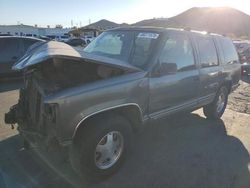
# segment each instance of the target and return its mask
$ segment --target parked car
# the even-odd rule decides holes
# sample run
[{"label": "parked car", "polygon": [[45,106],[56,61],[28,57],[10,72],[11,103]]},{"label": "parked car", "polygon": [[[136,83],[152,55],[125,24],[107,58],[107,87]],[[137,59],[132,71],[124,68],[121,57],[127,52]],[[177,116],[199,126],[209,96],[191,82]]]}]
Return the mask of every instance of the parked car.
[{"label": "parked car", "polygon": [[81,39],[85,40],[86,44],[88,44],[94,40],[96,38],[92,36],[85,36]]},{"label": "parked car", "polygon": [[12,70],[11,68],[16,61],[17,61],[25,54],[29,47],[35,43],[40,42],[44,42],[44,41],[39,39],[33,38],[24,37],[8,36],[1,36],[0,39],[0,78],[1,80],[6,78],[17,77],[21,76],[21,72]]},{"label": "parked car", "polygon": [[56,36],[55,40],[61,42],[66,42],[71,38],[67,35],[63,35],[61,36]]},{"label": "parked car", "polygon": [[65,44],[50,42],[23,58],[14,68],[18,70],[25,70],[25,87],[20,90],[20,96],[18,104],[12,107],[5,117],[5,123],[10,124],[18,123],[18,130],[24,139],[26,144],[35,142],[52,152],[56,148],[66,148],[59,151],[67,151],[73,168],[80,174],[92,180],[98,180],[108,177],[118,170],[126,156],[130,155],[131,137],[140,127],[154,120],[183,111],[192,111],[203,107],[204,115],[210,119],[219,119],[223,114],[227,104],[228,96],[239,85],[240,75],[240,66],[237,53],[231,40],[223,36],[175,29],[136,27],[130,28],[119,28],[103,32],[83,50],[77,50]]},{"label": "parked car", "polygon": [[46,37],[50,38],[50,40],[56,40],[56,35],[46,35]]},{"label": "parked car", "polygon": [[37,37],[37,35],[35,34],[26,34],[23,36],[30,37]]},{"label": "parked car", "polygon": [[237,51],[239,55],[240,61],[242,65],[241,68],[241,74],[244,75],[249,75],[250,73],[250,41],[235,41],[234,44],[236,47]]},{"label": "parked car", "polygon": [[0,36],[12,36],[14,35],[8,34],[0,34]]},{"label": "parked car", "polygon": [[41,35],[37,38],[47,41],[50,41],[52,39],[46,36]]},{"label": "parked car", "polygon": [[242,72],[240,73],[243,75],[250,75],[250,62],[246,62],[242,64],[241,69]]},{"label": "parked car", "polygon": [[75,47],[80,46],[85,46],[86,44],[86,43],[83,39],[79,38],[73,38],[71,39],[70,39],[66,42],[67,44]]}]

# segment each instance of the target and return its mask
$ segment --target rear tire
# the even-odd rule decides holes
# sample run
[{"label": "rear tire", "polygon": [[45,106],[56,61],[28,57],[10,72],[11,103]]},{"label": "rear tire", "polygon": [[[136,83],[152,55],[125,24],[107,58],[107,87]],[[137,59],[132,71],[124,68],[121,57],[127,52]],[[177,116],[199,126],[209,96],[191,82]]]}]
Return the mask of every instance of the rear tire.
[{"label": "rear tire", "polygon": [[228,88],[226,86],[222,86],[217,93],[215,98],[213,102],[211,104],[207,104],[209,105],[203,107],[203,111],[205,116],[209,119],[220,119],[224,112],[227,104],[228,98]]},{"label": "rear tire", "polygon": [[130,146],[131,128],[129,121],[125,118],[121,116],[117,115],[112,116],[108,115],[109,116],[100,116],[87,122],[87,124],[77,133],[76,138],[70,152],[70,159],[73,169],[83,177],[90,181],[94,181],[94,182],[102,180],[112,175],[118,170],[126,156]]}]

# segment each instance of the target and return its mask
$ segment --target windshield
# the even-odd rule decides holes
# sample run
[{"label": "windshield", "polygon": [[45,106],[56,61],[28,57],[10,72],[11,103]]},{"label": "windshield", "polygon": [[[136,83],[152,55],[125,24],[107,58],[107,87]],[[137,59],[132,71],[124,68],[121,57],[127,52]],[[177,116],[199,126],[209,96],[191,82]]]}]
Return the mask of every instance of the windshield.
[{"label": "windshield", "polygon": [[160,34],[154,32],[130,31],[109,31],[103,33],[99,36],[83,50],[88,53],[107,57],[127,62],[130,64],[140,68],[145,68],[147,64],[153,49],[158,38]]}]

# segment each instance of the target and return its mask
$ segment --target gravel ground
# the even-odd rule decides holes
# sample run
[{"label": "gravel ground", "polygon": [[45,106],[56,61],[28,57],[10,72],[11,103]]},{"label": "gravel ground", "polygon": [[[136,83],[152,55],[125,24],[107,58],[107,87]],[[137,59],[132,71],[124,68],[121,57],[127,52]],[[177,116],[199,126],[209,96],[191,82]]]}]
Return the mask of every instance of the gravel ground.
[{"label": "gravel ground", "polygon": [[201,110],[190,113],[181,114],[154,122],[146,127],[138,134],[133,146],[133,151],[127,159],[123,167],[111,178],[103,182],[95,184],[88,184],[85,180],[78,178],[69,166],[68,162],[57,162],[51,163],[51,159],[41,156],[33,151],[24,150],[21,145],[20,139],[16,131],[11,129],[3,123],[3,115],[12,104],[16,103],[18,96],[17,91],[6,92],[0,93],[0,184],[0,188],[17,188],[21,187],[30,188],[52,188],[56,187],[65,188],[77,187],[110,188],[124,187],[125,188],[155,187],[188,188],[200,187],[205,188],[250,188],[250,136],[249,89],[250,77],[249,80],[245,79],[241,82],[241,86],[230,96],[228,107],[221,121],[210,121],[205,118]]},{"label": "gravel ground", "polygon": [[244,79],[239,83],[241,84],[239,88],[240,89],[238,89],[230,95],[228,103],[228,108],[238,112],[250,114],[250,84],[249,78],[244,77]]}]

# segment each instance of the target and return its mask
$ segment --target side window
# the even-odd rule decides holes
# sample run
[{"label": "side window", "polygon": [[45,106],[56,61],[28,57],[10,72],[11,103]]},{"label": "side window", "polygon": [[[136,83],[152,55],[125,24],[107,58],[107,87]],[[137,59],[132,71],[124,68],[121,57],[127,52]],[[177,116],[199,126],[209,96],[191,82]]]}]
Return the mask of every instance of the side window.
[{"label": "side window", "polygon": [[28,48],[36,42],[38,41],[35,40],[27,39],[23,41],[24,50],[24,54],[28,49]]},{"label": "side window", "polygon": [[20,56],[19,49],[19,41],[15,39],[11,38],[7,38],[5,39],[1,39],[0,48],[1,55],[0,62],[2,63],[9,62],[17,60]]},{"label": "side window", "polygon": [[238,55],[234,46],[231,40],[226,38],[222,38],[221,40],[220,38],[220,42],[224,53],[224,64],[230,64],[236,61],[238,61]]},{"label": "side window", "polygon": [[123,34],[108,34],[100,40],[100,45],[98,46],[97,51],[104,53],[106,53],[114,55],[120,55],[121,53],[122,45],[123,41],[121,39],[123,36]]},{"label": "side window", "polygon": [[[131,64],[135,65],[139,67],[143,67],[144,66],[146,62],[149,57],[152,50],[152,44],[154,44],[155,39],[153,38],[148,37],[147,35],[151,34],[149,33],[142,33],[144,32],[140,33],[135,37],[133,53],[133,56],[131,60]],[[157,34],[156,35],[157,37]]]},{"label": "side window", "polygon": [[197,41],[199,50],[200,58],[201,67],[209,67],[218,65],[218,59],[216,50],[214,42],[212,38],[208,36],[198,36],[196,37]]},{"label": "side window", "polygon": [[177,69],[180,73],[180,71],[191,70],[195,68],[195,63],[194,59],[193,50],[191,43],[187,35],[183,34],[173,34],[175,35],[170,35],[165,44],[162,52],[159,59],[161,63],[174,63],[177,65]]}]

